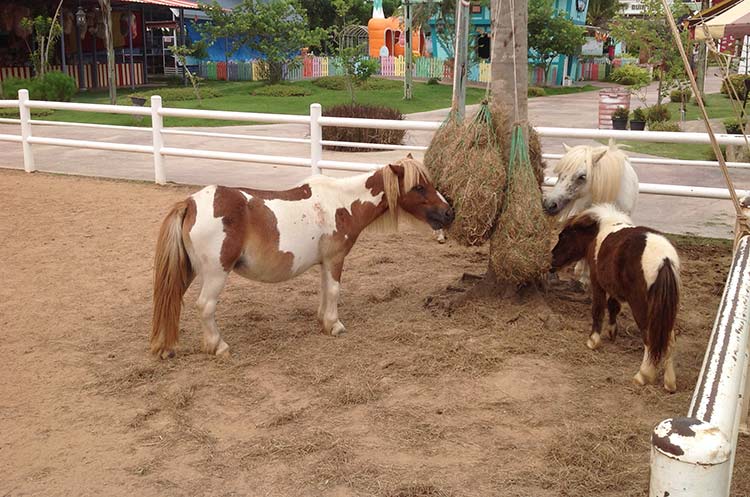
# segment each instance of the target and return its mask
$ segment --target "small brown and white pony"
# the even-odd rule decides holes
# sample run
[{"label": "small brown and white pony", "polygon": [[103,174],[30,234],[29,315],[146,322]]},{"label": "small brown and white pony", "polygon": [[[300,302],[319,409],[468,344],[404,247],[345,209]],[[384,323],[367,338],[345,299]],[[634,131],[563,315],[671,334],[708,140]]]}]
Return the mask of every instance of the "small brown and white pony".
[{"label": "small brown and white pony", "polygon": [[217,300],[230,272],[261,282],[279,282],[293,278],[315,265],[321,265],[321,299],[317,317],[324,331],[336,336],[346,331],[338,316],[339,287],[344,260],[362,231],[371,226],[396,227],[400,217],[416,219],[438,230],[453,222],[453,210],[433,186],[423,165],[410,157],[367,174],[341,178],[333,178],[319,175],[292,189],[284,191],[266,191],[218,186],[208,186],[174,205],[161,226],[155,254],[154,303],[151,342],[151,351],[162,358],[172,357],[178,338],[179,322],[183,296],[195,277],[199,275],[202,284],[197,303],[204,329],[203,346],[206,353],[219,355],[226,354],[229,348],[220,335],[215,320]]},{"label": "small brown and white pony", "polygon": [[609,312],[608,336],[614,340],[617,332],[617,318],[622,302],[627,302],[641,332],[645,347],[643,361],[634,381],[641,385],[655,382],[659,365],[663,362],[665,367],[664,388],[673,393],[676,389],[676,378],[673,365],[672,350],[675,341],[673,329],[679,304],[680,280],[679,275],[680,263],[676,250],[662,234],[649,228],[633,226],[629,217],[611,204],[601,204],[584,211],[567,222],[553,251],[552,269],[556,270],[585,258],[590,268],[593,326],[587,345],[592,350],[599,347],[602,322],[605,306]]}]

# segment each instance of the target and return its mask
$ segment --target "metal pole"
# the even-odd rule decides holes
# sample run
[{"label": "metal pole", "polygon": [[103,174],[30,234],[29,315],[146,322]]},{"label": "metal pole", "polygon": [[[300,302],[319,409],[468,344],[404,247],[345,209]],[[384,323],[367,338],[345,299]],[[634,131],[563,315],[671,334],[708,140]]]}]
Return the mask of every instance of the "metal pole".
[{"label": "metal pole", "polygon": [[148,72],[147,55],[146,32],[145,9],[145,5],[141,7],[142,33],[142,39],[143,67],[142,66],[143,76],[143,82],[148,84]]},{"label": "metal pole", "polygon": [[83,53],[80,33],[80,29],[76,21],[75,26],[76,43],[78,55],[78,85],[80,90],[86,89],[86,88],[83,59]]},{"label": "metal pole", "polygon": [[129,8],[127,12],[128,18],[128,41],[129,45],[130,67],[130,71],[131,89],[135,89],[135,77],[133,51],[132,28],[130,24],[131,19],[135,20],[134,19],[134,15]]},{"label": "metal pole", "polygon": [[27,104],[29,100],[29,94],[27,89],[20,89],[18,93],[21,134],[23,154],[24,168],[25,172],[32,172],[36,170],[35,166],[33,153],[31,145],[28,140],[32,137],[31,120],[30,109]]},{"label": "metal pole", "polygon": [[166,183],[166,176],[164,168],[164,157],[161,152],[163,146],[163,138],[162,134],[163,124],[163,118],[160,113],[162,106],[162,100],[160,96],[156,95],[151,97],[151,104],[152,136],[154,163],[155,183],[162,185]]},{"label": "metal pole", "polygon": [[468,66],[467,68],[468,48],[468,34],[469,0],[457,0],[455,21],[456,23],[456,34],[454,54],[454,74],[452,102],[452,108],[456,113],[459,119],[463,118],[465,113],[465,100]]},{"label": "metal pole", "polygon": [[311,172],[314,176],[321,173],[318,163],[322,158],[322,127],[319,121],[322,114],[322,109],[321,105],[317,103],[310,104],[310,150]]},{"label": "metal pole", "polygon": [[410,0],[404,0],[404,8],[405,40],[405,51],[404,96],[405,100],[412,100],[412,29],[411,6]]},{"label": "metal pole", "polygon": [[[185,37],[184,14],[184,9],[180,7],[179,12],[179,27],[180,29],[179,33],[180,39],[179,45],[184,48],[185,44]],[[187,60],[185,60],[185,63],[182,69],[182,75],[183,85],[187,87],[187,81],[186,70]]]},{"label": "metal pole", "polygon": [[98,70],[97,55],[97,39],[96,32],[92,33],[93,45],[93,50],[92,71],[91,69],[92,75],[92,88],[98,88],[99,86]]},{"label": "metal pole", "polygon": [[65,49],[65,36],[64,29],[63,29],[60,36],[61,58],[61,69],[62,73],[67,75],[67,69]]}]

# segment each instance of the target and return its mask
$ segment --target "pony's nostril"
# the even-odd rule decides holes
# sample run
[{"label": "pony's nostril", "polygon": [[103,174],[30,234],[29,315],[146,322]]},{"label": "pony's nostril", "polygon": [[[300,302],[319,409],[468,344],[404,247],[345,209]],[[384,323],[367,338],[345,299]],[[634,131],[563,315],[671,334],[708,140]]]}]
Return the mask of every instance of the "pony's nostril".
[{"label": "pony's nostril", "polygon": [[547,211],[554,211],[556,210],[558,206],[557,202],[553,201],[549,201],[547,202],[546,203],[546,207]]}]

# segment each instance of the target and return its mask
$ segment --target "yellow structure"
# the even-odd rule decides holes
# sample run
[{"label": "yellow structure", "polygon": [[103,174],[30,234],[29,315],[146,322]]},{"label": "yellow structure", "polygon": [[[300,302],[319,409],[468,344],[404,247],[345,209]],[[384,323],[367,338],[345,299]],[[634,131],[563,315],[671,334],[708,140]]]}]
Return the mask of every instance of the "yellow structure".
[{"label": "yellow structure", "polygon": [[[405,52],[403,25],[401,18],[394,17],[384,18],[373,17],[368,21],[369,54],[371,57],[388,56],[403,56]],[[412,33],[412,53],[416,56],[424,55],[425,46],[423,33],[419,30],[413,28]]]}]

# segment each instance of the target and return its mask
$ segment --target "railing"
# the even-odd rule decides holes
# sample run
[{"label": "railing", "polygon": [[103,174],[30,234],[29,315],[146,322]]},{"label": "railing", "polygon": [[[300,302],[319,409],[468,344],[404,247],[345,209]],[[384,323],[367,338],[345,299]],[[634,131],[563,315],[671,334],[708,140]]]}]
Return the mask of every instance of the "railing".
[{"label": "railing", "polygon": [[[0,134],[0,141],[22,143],[24,169],[29,172],[36,170],[33,145],[47,145],[140,153],[153,155],[155,183],[163,184],[167,181],[164,163],[166,157],[190,157],[305,167],[315,174],[322,170],[371,171],[383,164],[323,160],[323,145],[331,145],[390,150],[426,150],[425,146],[370,144],[322,140],[323,126],[334,126],[429,131],[436,131],[442,123],[433,121],[387,120],[323,117],[320,104],[311,104],[309,115],[290,115],[165,108],[159,96],[152,96],[150,108],[125,106],[37,101],[30,100],[26,90],[20,90],[18,100],[0,100],[0,108],[19,108],[19,119],[0,119],[0,122],[20,124],[20,135]],[[750,388],[746,379],[748,362],[748,324],[750,320],[750,237],[745,237],[739,243],[688,417],[666,420],[655,428],[652,440],[651,496],[687,497],[728,495],[739,424],[746,422]],[[309,126],[310,138],[293,138],[164,128],[163,117],[185,117],[271,123],[304,124]],[[164,135],[178,135],[268,141],[309,145],[309,153],[303,157],[250,154],[165,146]],[[690,143],[708,143],[707,134],[536,127],[539,136],[597,139],[611,138],[655,142]],[[128,130],[152,134],[151,145],[143,145],[33,136],[32,127],[41,124],[59,126],[83,126],[93,128]],[[151,117],[152,127],[119,126],[32,120],[30,110],[39,108],[112,113]],[[729,199],[726,188],[640,183],[640,193],[719,199]],[[633,157],[632,162],[682,166],[717,166],[717,162]],[[745,145],[743,135],[716,135],[720,144]],[[750,168],[750,163],[728,163],[733,168]],[[544,153],[546,159],[560,159],[560,154]],[[547,185],[553,184],[556,178],[544,178]],[[738,191],[743,197],[750,192]]]},{"label": "railing", "polygon": [[729,496],[738,433],[741,428],[747,433],[748,401],[750,397],[750,385],[747,380],[748,370],[748,338],[750,319],[750,236],[745,236],[739,241],[699,377],[687,416],[664,420],[654,428],[652,436],[650,497],[701,497],[705,496],[720,497]]},{"label": "railing", "polygon": [[[139,153],[153,155],[155,181],[161,185],[167,181],[164,163],[166,156],[187,157],[303,167],[309,167],[313,175],[325,170],[334,170],[359,172],[372,170],[384,164],[377,163],[323,160],[323,145],[336,145],[367,149],[417,151],[424,151],[428,147],[413,145],[391,145],[322,140],[322,126],[358,127],[426,131],[436,131],[442,123],[434,121],[358,119],[351,118],[323,117],[320,104],[311,104],[309,115],[293,115],[187,109],[162,107],[161,97],[153,96],[149,107],[38,101],[30,100],[26,90],[20,90],[18,100],[0,100],[0,108],[19,108],[20,119],[0,119],[0,123],[20,123],[21,135],[0,134],[0,141],[22,142],[24,167],[28,172],[36,170],[32,145],[46,145]],[[310,146],[306,157],[294,157],[218,151],[164,146],[164,135],[181,135],[306,144]],[[268,123],[307,124],[310,129],[310,138],[290,138],[165,128],[163,121],[164,117],[182,117]],[[655,142],[688,143],[708,143],[708,135],[703,133],[604,130],[595,129],[535,127],[541,137],[556,137],[602,139],[608,138]],[[145,145],[59,138],[37,137],[32,134],[32,125],[75,126],[152,133],[152,144]],[[73,110],[87,112],[102,112],[151,117],[152,127],[119,126],[31,119],[30,109]],[[729,199],[727,189],[696,186],[640,183],[640,193],[650,194],[718,199]],[[682,166],[718,166],[717,162],[709,161],[644,158],[632,158],[632,162]],[[721,134],[718,138],[720,144],[744,145],[744,138],[740,135]],[[749,163],[728,163],[731,168],[750,168]],[[546,185],[553,185],[557,178],[549,177],[544,179]],[[562,155],[547,153],[543,157],[554,160]],[[740,191],[741,196],[750,192]]]}]

